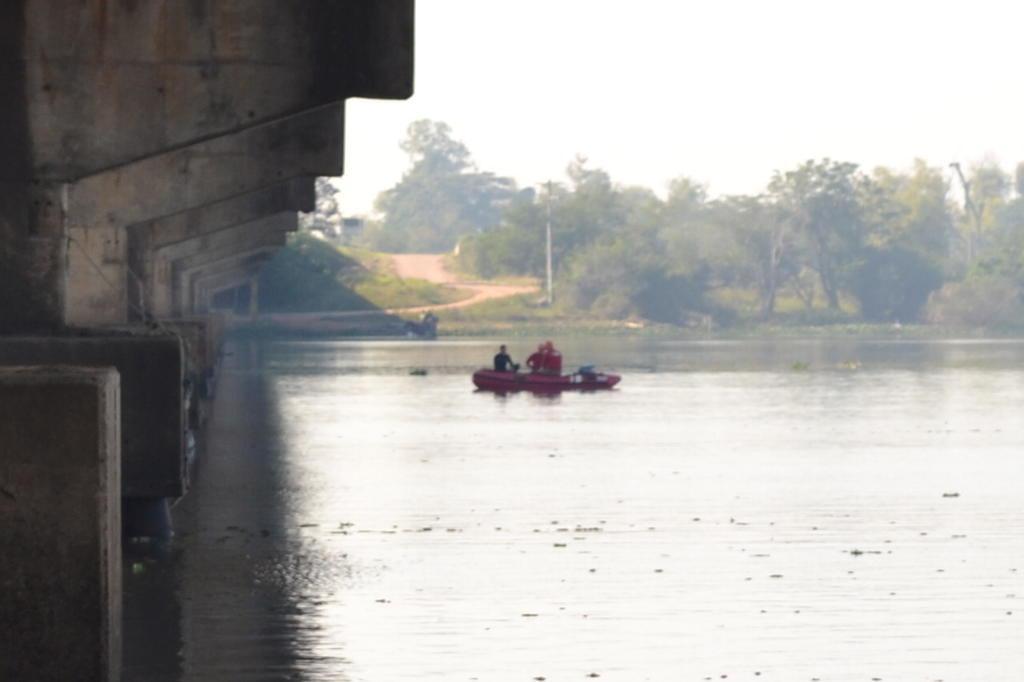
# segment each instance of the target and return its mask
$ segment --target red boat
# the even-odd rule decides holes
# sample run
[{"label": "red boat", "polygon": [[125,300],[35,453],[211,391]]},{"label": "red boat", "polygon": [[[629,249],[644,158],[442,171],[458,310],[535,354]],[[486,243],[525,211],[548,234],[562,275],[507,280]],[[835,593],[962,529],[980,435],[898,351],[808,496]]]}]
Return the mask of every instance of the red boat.
[{"label": "red boat", "polygon": [[569,390],[587,391],[611,389],[622,380],[619,375],[593,371],[581,371],[568,375],[552,375],[536,373],[502,372],[484,369],[475,372],[472,377],[473,383],[478,389],[502,393],[515,391],[548,392],[557,392]]}]

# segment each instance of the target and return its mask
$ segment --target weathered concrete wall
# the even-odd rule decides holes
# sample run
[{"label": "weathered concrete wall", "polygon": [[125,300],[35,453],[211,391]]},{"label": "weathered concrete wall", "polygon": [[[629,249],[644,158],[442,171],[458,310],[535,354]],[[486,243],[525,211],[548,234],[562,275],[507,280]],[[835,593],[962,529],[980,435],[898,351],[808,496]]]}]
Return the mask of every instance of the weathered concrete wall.
[{"label": "weathered concrete wall", "polygon": [[122,323],[128,320],[128,226],[221,202],[227,197],[253,193],[298,176],[338,175],[342,169],[343,106],[330,105],[284,120],[148,158],[66,185],[68,252],[67,296],[65,320],[73,326]]},{"label": "weathered concrete wall", "polygon": [[283,234],[296,231],[298,227],[298,215],[293,212],[282,212],[239,225],[225,227],[221,230],[209,231],[198,237],[154,248],[154,260],[173,263],[189,257],[243,244],[245,240],[254,236],[270,233]]},{"label": "weathered concrete wall", "polygon": [[251,222],[261,218],[283,212],[309,212],[315,209],[315,177],[302,176],[204,206],[129,226],[129,236],[133,244],[132,249],[142,251],[160,248],[203,236],[207,233]]},{"label": "weathered concrete wall", "polygon": [[48,331],[60,327],[63,301],[64,244],[61,222],[41,220],[39,214],[44,208],[53,209],[38,198],[31,182],[35,158],[30,133],[30,109],[27,105],[29,88],[28,77],[22,58],[25,48],[25,8],[23,2],[0,2],[0,139],[0,240],[0,333],[13,329]]},{"label": "weathered concrete wall", "polygon": [[[145,278],[129,266],[140,257],[126,232],[130,227],[273,189],[291,178],[341,174],[344,100],[350,97],[405,98],[412,93],[413,0],[77,0],[6,0],[0,8],[0,125],[0,287],[0,334],[117,324],[142,315]],[[231,225],[234,218],[209,216],[201,222],[216,229]]]},{"label": "weathered concrete wall", "polygon": [[67,182],[204,139],[220,137],[350,97],[405,98],[412,92],[412,0],[90,0],[4,0],[25,8],[10,18],[24,27],[13,56],[25,60],[24,88],[30,111],[35,177]]},{"label": "weathered concrete wall", "polygon": [[119,679],[121,623],[121,545],[120,538],[119,381],[114,369],[61,368],[0,369],[0,516],[0,680],[109,682]]},{"label": "weathered concrete wall", "polygon": [[145,336],[127,335],[88,337],[0,337],[0,367],[55,364],[89,367],[115,367],[120,375],[123,404],[121,440],[122,480],[124,495],[138,497],[177,497],[185,493],[183,446],[184,421],[182,400],[183,356],[180,338],[175,336],[154,334]]},{"label": "weathered concrete wall", "polygon": [[181,338],[185,361],[184,373],[186,378],[191,384],[190,399],[186,401],[187,412],[186,421],[189,428],[198,430],[204,426],[209,409],[209,399],[213,397],[217,365],[219,360],[227,321],[220,313],[200,316],[161,321],[161,328],[172,330]]},{"label": "weathered concrete wall", "polygon": [[212,314],[201,316],[164,320],[160,322],[164,328],[171,329],[181,337],[183,342],[183,349],[187,362],[188,369],[197,373],[202,373],[213,369],[220,353],[226,324],[223,315]]}]

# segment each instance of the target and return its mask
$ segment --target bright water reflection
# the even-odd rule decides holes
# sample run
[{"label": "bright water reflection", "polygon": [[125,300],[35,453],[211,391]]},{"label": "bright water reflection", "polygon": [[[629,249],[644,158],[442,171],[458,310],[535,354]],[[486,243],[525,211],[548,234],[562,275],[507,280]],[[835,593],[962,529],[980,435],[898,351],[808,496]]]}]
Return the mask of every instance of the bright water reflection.
[{"label": "bright water reflection", "polygon": [[[197,489],[177,513],[183,533],[170,566],[180,600],[180,652],[166,679],[455,680],[719,680],[1024,680],[1020,597],[1024,598],[1023,430],[1018,415],[1024,394],[1024,345],[1013,343],[908,343],[702,344],[608,339],[567,345],[566,357],[624,371],[621,391],[550,398],[473,393],[467,371],[493,354],[491,341],[288,343],[238,348],[223,382],[207,460]],[[428,377],[408,375],[411,368],[427,368]]]}]

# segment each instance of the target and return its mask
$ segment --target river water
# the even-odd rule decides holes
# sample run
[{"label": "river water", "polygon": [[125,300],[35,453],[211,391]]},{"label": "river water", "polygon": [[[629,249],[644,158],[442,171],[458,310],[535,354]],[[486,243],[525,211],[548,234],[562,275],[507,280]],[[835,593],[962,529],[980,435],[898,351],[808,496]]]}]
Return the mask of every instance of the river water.
[{"label": "river water", "polygon": [[[362,341],[237,344],[226,359],[194,491],[174,509],[178,536],[164,554],[130,554],[125,563],[127,680],[351,680],[389,682],[412,680],[777,680],[1024,681],[1024,344],[1016,342],[683,342],[643,339],[581,339],[563,345],[567,363],[596,363],[625,375],[620,390],[546,397],[474,393],[468,374],[495,353],[494,341]],[[533,344],[511,342],[518,360]]]}]

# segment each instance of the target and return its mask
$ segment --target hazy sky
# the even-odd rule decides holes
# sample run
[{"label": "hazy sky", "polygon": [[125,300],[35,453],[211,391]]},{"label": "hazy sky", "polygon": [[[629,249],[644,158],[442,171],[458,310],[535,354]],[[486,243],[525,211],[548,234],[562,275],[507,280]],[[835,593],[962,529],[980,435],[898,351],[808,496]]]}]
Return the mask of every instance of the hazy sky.
[{"label": "hazy sky", "polygon": [[398,181],[409,163],[397,146],[408,124],[419,117],[445,121],[469,148],[479,168],[511,176],[524,186],[562,177],[567,163],[580,152],[622,184],[642,184],[661,192],[669,179],[685,174],[709,185],[712,194],[759,192],[775,169],[788,169],[808,158],[826,156],[870,166],[907,167],[916,156],[940,166],[992,157],[1009,167],[1024,159],[1024,4],[1012,1],[816,0],[417,0],[416,95],[404,103],[351,100],[348,104],[346,174],[340,185],[345,213],[368,212],[377,193]]}]

